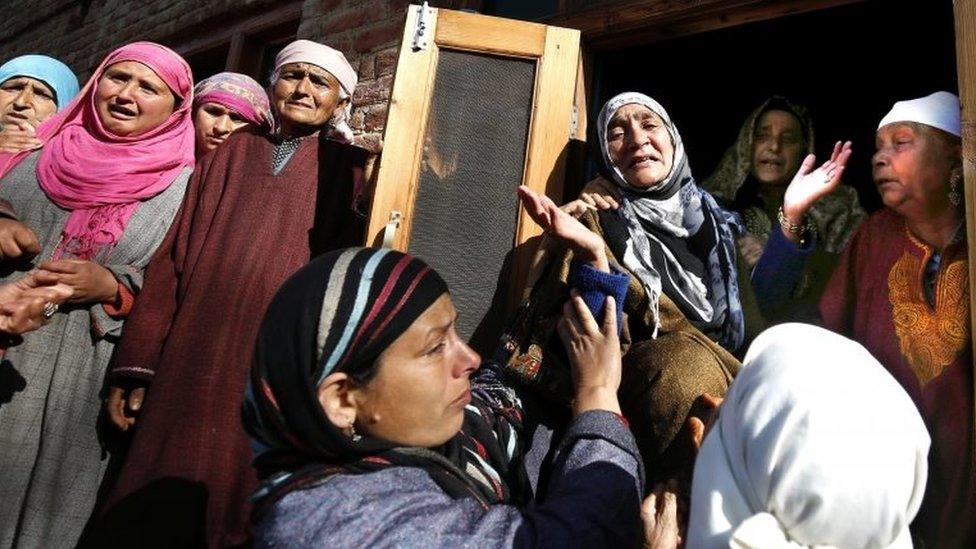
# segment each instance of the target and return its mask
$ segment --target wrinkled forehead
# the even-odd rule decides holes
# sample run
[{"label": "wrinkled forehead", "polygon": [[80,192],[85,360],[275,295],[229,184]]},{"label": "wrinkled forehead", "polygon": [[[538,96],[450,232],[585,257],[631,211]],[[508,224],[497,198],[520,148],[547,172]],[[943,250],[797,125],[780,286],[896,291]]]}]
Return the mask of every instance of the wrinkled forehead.
[{"label": "wrinkled forehead", "polygon": [[644,105],[636,103],[628,103],[623,105],[615,111],[608,121],[607,126],[609,128],[621,126],[632,121],[641,121],[649,119],[659,123],[663,123],[662,117],[648,107]]},{"label": "wrinkled forehead", "polygon": [[301,72],[327,79],[331,82],[338,83],[338,81],[334,75],[325,69],[317,65],[306,62],[294,62],[283,64],[278,72],[279,76],[289,72]]},{"label": "wrinkled forehead", "polygon": [[55,93],[52,87],[46,82],[38,78],[24,75],[13,75],[0,82],[0,86],[15,82],[41,86],[45,90],[54,96]]}]

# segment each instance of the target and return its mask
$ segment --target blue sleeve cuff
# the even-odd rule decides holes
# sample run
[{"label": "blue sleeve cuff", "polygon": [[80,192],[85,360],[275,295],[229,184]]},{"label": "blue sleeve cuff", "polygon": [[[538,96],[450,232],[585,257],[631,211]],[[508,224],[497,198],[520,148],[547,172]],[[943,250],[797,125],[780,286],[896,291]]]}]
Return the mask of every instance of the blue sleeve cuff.
[{"label": "blue sleeve cuff", "polygon": [[588,264],[573,260],[570,265],[569,282],[570,287],[576,289],[597,321],[602,323],[604,306],[606,296],[614,296],[616,307],[618,333],[622,326],[622,318],[623,304],[626,297],[630,278],[627,273],[611,266],[611,273],[606,273],[594,268]]},{"label": "blue sleeve cuff", "polygon": [[774,227],[760,259],[753,271],[751,277],[760,309],[765,312],[775,309],[790,299],[801,279],[809,256],[816,249],[816,236],[815,232],[802,246],[796,245],[784,236],[778,227]]}]

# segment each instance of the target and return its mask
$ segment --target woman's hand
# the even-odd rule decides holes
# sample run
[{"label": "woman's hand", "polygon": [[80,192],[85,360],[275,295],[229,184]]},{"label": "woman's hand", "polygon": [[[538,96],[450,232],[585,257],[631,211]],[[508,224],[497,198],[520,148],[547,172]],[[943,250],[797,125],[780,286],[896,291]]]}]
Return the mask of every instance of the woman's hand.
[{"label": "woman's hand", "polygon": [[0,218],[0,260],[7,260],[18,259],[22,257],[35,255],[41,251],[40,243],[35,233],[26,225],[19,221],[7,218]]},{"label": "woman's hand", "polygon": [[761,240],[754,235],[747,233],[737,239],[739,250],[748,268],[751,269],[757,264],[764,251],[764,246]]},{"label": "woman's hand", "polygon": [[0,153],[10,153],[15,154],[23,151],[36,149],[41,147],[43,143],[35,137],[35,128],[25,121],[9,124],[5,124],[0,132]]},{"label": "woman's hand", "polygon": [[558,323],[557,328],[572,367],[575,389],[573,408],[576,415],[589,410],[606,410],[620,414],[620,408],[617,393],[620,384],[622,363],[620,345],[617,333],[616,308],[614,297],[606,296],[603,325],[599,326],[581,297],[573,289],[570,300],[564,305],[562,317]]},{"label": "woman's hand", "polygon": [[678,500],[673,482],[666,485],[660,484],[656,486],[654,490],[644,501],[641,506],[641,515],[644,526],[644,549],[670,549],[677,548],[681,542],[680,527],[678,519]]},{"label": "woman's hand", "polygon": [[50,317],[45,317],[44,313],[46,308],[51,304],[59,304],[65,301],[71,294],[70,288],[63,285],[41,286],[33,275],[28,275],[11,282],[0,284],[0,332],[9,335],[19,335],[39,328],[50,321]]},{"label": "woman's hand", "polygon": [[57,260],[42,263],[34,275],[40,284],[48,285],[63,284],[71,288],[72,293],[68,301],[74,303],[111,303],[116,300],[118,293],[118,282],[113,273],[104,267],[94,262],[82,260]]},{"label": "woman's hand", "polygon": [[586,211],[592,210],[596,211],[603,210],[615,210],[620,206],[612,196],[593,193],[582,193],[578,199],[570,202],[560,207],[561,210],[577,219],[583,215]]},{"label": "woman's hand", "polygon": [[146,387],[138,384],[127,383],[122,385],[113,384],[110,388],[106,404],[106,409],[110,422],[121,431],[125,432],[136,423],[136,417],[145,397]]},{"label": "woman's hand", "polygon": [[[814,169],[816,158],[813,154],[808,155],[784,193],[783,211],[788,221],[799,226],[807,212],[817,201],[837,188],[840,183],[845,166],[852,153],[850,141],[842,143],[838,141],[835,145],[830,159],[818,168]],[[784,235],[788,238],[795,241],[798,236],[783,229]]]},{"label": "woman's hand", "polygon": [[531,218],[545,230],[570,247],[579,260],[589,263],[595,268],[604,272],[609,272],[609,265],[605,251],[605,245],[601,237],[584,226],[574,217],[557,207],[553,201],[544,195],[540,195],[525,186],[520,186],[518,192],[523,205]]}]

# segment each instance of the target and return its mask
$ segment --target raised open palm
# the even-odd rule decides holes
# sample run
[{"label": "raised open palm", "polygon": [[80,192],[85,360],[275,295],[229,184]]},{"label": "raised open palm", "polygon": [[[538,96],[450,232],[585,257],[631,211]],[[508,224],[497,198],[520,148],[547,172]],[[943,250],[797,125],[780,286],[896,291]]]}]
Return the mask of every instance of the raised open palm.
[{"label": "raised open palm", "polygon": [[830,159],[814,170],[816,158],[813,154],[807,156],[784,193],[783,212],[791,222],[799,224],[806,213],[817,201],[837,188],[841,181],[841,177],[847,162],[852,152],[851,141],[842,144],[839,140],[835,145]]},{"label": "raised open palm", "polygon": [[580,260],[593,263],[596,268],[608,272],[609,268],[605,253],[605,247],[602,238],[588,229],[574,217],[562,210],[547,196],[538,194],[525,186],[520,186],[518,190],[519,197],[529,216],[547,232],[567,245]]}]

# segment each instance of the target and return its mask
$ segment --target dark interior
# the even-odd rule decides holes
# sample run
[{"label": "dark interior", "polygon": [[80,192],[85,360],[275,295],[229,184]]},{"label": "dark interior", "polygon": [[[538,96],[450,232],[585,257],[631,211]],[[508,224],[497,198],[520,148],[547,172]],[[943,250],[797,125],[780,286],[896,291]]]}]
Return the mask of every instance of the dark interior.
[{"label": "dark interior", "polygon": [[[881,206],[871,181],[870,164],[877,123],[896,100],[920,97],[941,89],[958,93],[952,2],[870,0],[859,3],[730,28],[637,47],[599,53],[595,65],[595,86],[591,92],[589,143],[596,143],[593,124],[601,106],[609,98],[622,91],[640,91],[653,97],[665,106],[681,132],[695,177],[701,182],[712,172],[726,148],[732,144],[745,117],[769,95],[780,94],[806,105],[813,114],[818,158],[822,161],[836,139],[853,140],[854,154],[845,175],[845,183],[856,187],[867,210],[872,211]],[[589,172],[597,171],[590,154]]]}]

